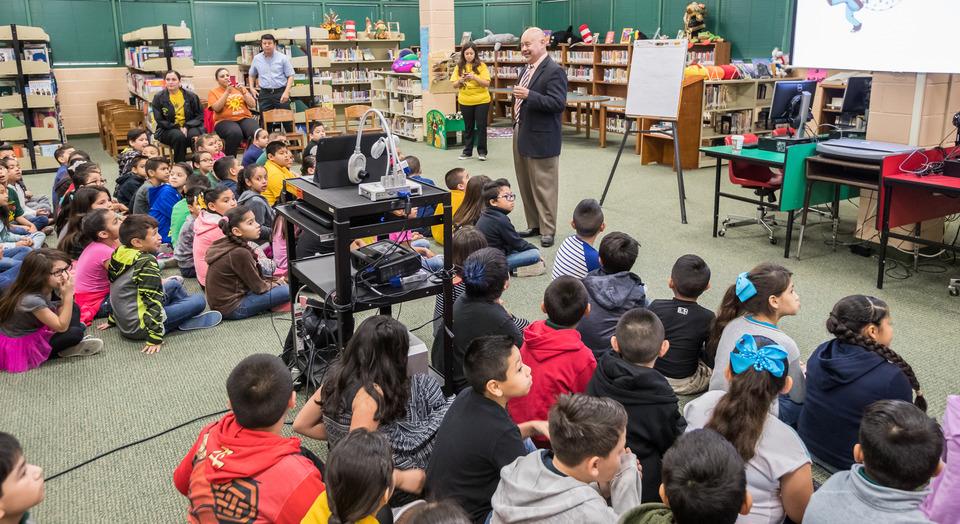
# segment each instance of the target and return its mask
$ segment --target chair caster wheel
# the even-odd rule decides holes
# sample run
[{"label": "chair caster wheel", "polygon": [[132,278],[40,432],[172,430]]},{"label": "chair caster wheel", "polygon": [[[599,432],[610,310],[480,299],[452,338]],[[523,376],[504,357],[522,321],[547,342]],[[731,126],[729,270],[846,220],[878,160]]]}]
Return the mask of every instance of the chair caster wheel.
[{"label": "chair caster wheel", "polygon": [[723,229],[719,230],[718,231],[717,233],[719,237],[724,237],[725,235],[725,230],[721,230]]},{"label": "chair caster wheel", "polygon": [[953,288],[949,288],[949,295],[955,297],[960,296],[960,288],[952,287]]},{"label": "chair caster wheel", "polygon": [[778,239],[775,237],[773,237],[769,239],[770,244],[775,245],[778,243]]}]

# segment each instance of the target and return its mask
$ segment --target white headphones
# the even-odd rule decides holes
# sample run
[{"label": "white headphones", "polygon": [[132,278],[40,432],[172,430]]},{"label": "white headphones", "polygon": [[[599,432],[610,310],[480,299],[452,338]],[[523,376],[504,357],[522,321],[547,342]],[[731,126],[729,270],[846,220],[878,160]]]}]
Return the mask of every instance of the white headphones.
[{"label": "white headphones", "polygon": [[380,158],[385,151],[388,155],[387,170],[385,174],[390,174],[390,157],[392,157],[394,166],[400,165],[397,149],[399,145],[398,137],[392,133],[388,122],[382,113],[378,110],[371,108],[366,111],[360,119],[355,150],[348,162],[348,178],[352,183],[359,184],[370,175],[366,170],[366,157],[361,151],[361,141],[363,130],[363,125],[369,113],[373,112],[379,120],[387,136],[381,138],[371,147],[371,157],[375,159]]}]

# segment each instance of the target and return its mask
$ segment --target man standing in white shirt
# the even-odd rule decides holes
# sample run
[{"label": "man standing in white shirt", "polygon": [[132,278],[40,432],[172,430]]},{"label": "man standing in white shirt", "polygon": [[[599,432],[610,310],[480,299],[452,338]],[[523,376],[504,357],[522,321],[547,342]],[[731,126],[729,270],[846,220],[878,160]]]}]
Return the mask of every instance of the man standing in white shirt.
[{"label": "man standing in white shirt", "polygon": [[278,52],[276,38],[270,33],[261,36],[260,40],[262,52],[254,56],[249,72],[253,86],[254,96],[258,98],[258,107],[261,112],[276,109],[290,109],[290,92],[294,83],[294,71],[289,58],[283,52]]}]

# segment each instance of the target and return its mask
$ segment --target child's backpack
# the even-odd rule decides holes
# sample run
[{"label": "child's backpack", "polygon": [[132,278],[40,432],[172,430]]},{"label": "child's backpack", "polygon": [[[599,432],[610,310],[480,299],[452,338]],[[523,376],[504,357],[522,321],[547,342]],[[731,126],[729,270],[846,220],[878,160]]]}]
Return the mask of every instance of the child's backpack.
[{"label": "child's backpack", "polygon": [[330,307],[319,301],[310,299],[304,303],[298,304],[295,316],[295,322],[288,333],[281,358],[291,371],[296,391],[305,390],[310,394],[321,386],[324,376],[331,363],[338,357],[337,336],[338,326],[335,313]]}]

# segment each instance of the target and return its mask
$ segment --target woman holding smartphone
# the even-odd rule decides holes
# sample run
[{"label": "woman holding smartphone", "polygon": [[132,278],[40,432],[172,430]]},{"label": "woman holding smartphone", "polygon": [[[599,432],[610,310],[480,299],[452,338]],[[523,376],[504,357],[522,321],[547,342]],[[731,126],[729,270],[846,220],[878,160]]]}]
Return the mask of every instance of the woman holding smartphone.
[{"label": "woman holding smartphone", "polygon": [[228,156],[235,156],[239,146],[244,139],[250,142],[259,126],[259,121],[252,116],[251,108],[256,106],[256,101],[248,89],[241,85],[237,84],[235,76],[231,76],[229,71],[225,68],[217,68],[215,75],[218,85],[209,92],[207,105],[214,112],[215,132],[224,141],[224,154]]},{"label": "woman holding smartphone", "polygon": [[487,149],[487,121],[491,97],[488,88],[490,84],[490,75],[486,65],[480,60],[476,45],[471,41],[462,46],[459,63],[454,72],[451,80],[458,89],[458,101],[465,125],[464,138],[464,150],[458,159],[462,160],[471,158],[475,141],[479,160],[486,161]]}]

